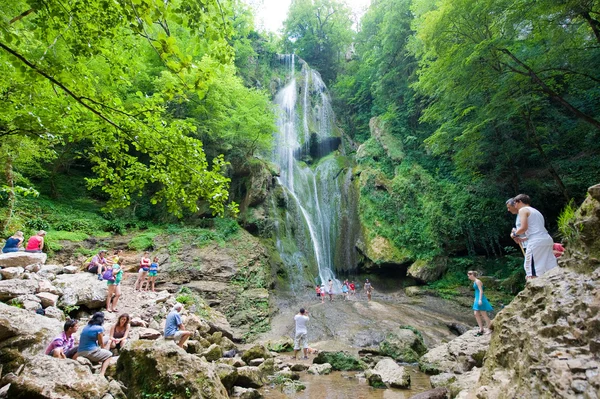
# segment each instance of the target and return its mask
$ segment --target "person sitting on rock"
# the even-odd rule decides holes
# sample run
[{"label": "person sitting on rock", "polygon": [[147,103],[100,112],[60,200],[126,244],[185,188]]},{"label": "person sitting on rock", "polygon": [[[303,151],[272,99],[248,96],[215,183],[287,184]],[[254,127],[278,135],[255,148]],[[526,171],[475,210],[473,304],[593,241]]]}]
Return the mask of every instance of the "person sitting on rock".
[{"label": "person sitting on rock", "polygon": [[100,374],[103,377],[113,353],[101,347],[104,345],[103,337],[104,329],[102,326],[104,322],[104,313],[100,312],[96,312],[92,317],[86,326],[82,331],[80,338],[80,343],[78,349],[77,355],[88,359],[93,363],[102,363]]},{"label": "person sitting on rock", "polygon": [[75,339],[74,335],[78,328],[77,320],[67,319],[64,325],[64,330],[58,337],[54,338],[46,349],[45,353],[56,358],[67,359],[65,358],[76,359],[78,348],[75,344]]},{"label": "person sitting on rock", "polygon": [[44,237],[47,233],[43,230],[39,230],[36,235],[30,237],[27,244],[25,251],[25,252],[34,253],[41,253],[43,252],[44,242]]},{"label": "person sitting on rock", "polygon": [[119,317],[117,321],[111,328],[108,340],[104,348],[108,350],[115,349],[119,350],[123,348],[127,341],[130,328],[130,316],[126,313],[122,313]]},{"label": "person sitting on rock", "polygon": [[167,317],[164,332],[164,338],[169,340],[173,340],[177,341],[178,346],[182,348],[186,342],[193,333],[184,330],[184,326],[181,319],[180,313],[184,306],[180,303],[177,303]]},{"label": "person sitting on rock", "polygon": [[7,253],[18,252],[20,249],[24,240],[24,235],[22,231],[16,231],[15,234],[7,239],[4,246],[2,250],[2,253]]},{"label": "person sitting on rock", "polygon": [[100,250],[98,254],[92,257],[92,259],[87,267],[87,271],[91,273],[95,273],[98,275],[98,279],[102,281],[102,276],[103,270],[107,262],[106,256],[107,250]]}]

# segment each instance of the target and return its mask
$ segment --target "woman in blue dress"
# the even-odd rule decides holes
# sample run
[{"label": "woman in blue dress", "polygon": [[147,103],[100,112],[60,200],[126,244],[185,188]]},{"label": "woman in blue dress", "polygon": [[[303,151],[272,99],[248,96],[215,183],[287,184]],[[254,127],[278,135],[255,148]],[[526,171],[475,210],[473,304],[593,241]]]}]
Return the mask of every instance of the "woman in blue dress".
[{"label": "woman in blue dress", "polygon": [[[475,290],[475,295],[473,307],[475,317],[479,327],[479,332],[475,335],[479,336],[490,332],[491,321],[487,313],[493,310],[491,305],[483,293],[483,284],[477,277],[478,273],[474,271],[469,271],[467,273],[469,280],[473,281],[473,287]],[[485,329],[484,331],[483,324],[485,320]]]}]

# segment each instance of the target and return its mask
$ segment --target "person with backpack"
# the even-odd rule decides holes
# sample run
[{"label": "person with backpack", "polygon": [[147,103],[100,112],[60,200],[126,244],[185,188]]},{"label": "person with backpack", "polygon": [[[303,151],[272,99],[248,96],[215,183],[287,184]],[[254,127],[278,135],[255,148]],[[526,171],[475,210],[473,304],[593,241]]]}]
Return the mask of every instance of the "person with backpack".
[{"label": "person with backpack", "polygon": [[107,285],[108,289],[106,301],[106,308],[108,312],[116,312],[118,311],[117,307],[118,301],[121,295],[121,282],[123,274],[122,266],[115,262],[112,266],[107,267],[107,269],[103,275],[103,278],[107,281]]}]

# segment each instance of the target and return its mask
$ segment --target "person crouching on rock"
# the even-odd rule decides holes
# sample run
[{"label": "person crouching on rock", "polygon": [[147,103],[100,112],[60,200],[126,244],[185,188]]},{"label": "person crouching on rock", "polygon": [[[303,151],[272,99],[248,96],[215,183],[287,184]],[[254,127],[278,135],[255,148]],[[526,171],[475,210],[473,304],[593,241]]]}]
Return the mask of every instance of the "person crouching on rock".
[{"label": "person crouching on rock", "polygon": [[78,348],[75,344],[75,339],[74,335],[78,328],[77,320],[67,319],[64,325],[64,330],[58,337],[54,338],[46,349],[45,353],[56,358],[66,359],[67,358],[76,359],[78,350]]},{"label": "person crouching on rock", "polygon": [[105,349],[101,349],[104,344],[103,339],[104,328],[102,326],[104,322],[104,313],[100,312],[96,312],[92,317],[86,326],[82,331],[80,338],[80,343],[78,349],[77,355],[81,357],[85,357],[93,363],[102,363],[100,374],[103,377],[113,353]]},{"label": "person crouching on rock", "polygon": [[104,348],[108,350],[115,349],[119,350],[123,348],[127,341],[130,328],[130,316],[126,313],[122,313],[119,317],[117,321],[111,328],[108,340]]},{"label": "person crouching on rock", "polygon": [[164,338],[170,340],[175,340],[182,349],[186,342],[193,333],[184,330],[184,326],[181,319],[180,313],[184,306],[180,303],[177,303],[167,317],[164,332]]},{"label": "person crouching on rock", "polygon": [[[467,275],[469,279],[474,282],[473,287],[475,290],[475,295],[473,307],[475,317],[477,321],[479,328],[479,332],[475,335],[479,336],[490,332],[491,321],[487,313],[493,310],[491,305],[485,296],[483,292],[483,285],[481,281],[477,278],[478,273],[474,271],[468,271]],[[486,329],[484,332],[483,324],[483,320],[485,320]]]}]

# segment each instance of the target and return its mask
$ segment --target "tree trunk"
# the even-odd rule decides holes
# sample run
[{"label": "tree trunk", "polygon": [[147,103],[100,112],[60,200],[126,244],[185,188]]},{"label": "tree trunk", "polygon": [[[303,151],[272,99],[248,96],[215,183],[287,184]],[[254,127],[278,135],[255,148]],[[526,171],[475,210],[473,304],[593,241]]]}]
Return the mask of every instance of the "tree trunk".
[{"label": "tree trunk", "polygon": [[5,216],[2,221],[0,227],[0,232],[5,232],[9,225],[9,223],[13,213],[15,200],[14,181],[14,176],[12,164],[13,164],[13,160],[11,155],[7,155],[5,169],[5,176],[7,184],[9,190],[8,193],[7,208]]}]

